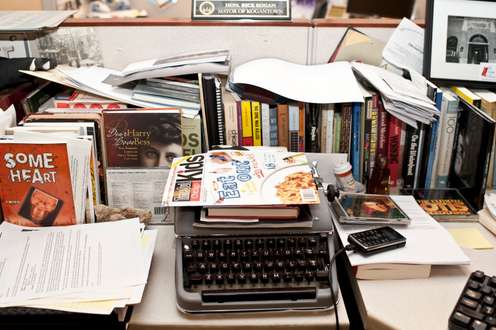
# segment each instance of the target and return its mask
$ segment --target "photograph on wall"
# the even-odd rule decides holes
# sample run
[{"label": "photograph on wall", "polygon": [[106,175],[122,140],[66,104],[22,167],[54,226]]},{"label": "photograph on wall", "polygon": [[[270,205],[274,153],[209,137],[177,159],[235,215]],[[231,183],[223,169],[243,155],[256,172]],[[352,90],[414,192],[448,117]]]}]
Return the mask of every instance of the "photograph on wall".
[{"label": "photograph on wall", "polygon": [[428,7],[428,18],[426,22],[426,37],[425,44],[424,73],[427,77],[435,81],[444,81],[450,83],[463,83],[467,85],[483,85],[496,82],[496,19],[492,13],[496,13],[496,2],[459,0],[455,1],[445,0],[430,0]]}]

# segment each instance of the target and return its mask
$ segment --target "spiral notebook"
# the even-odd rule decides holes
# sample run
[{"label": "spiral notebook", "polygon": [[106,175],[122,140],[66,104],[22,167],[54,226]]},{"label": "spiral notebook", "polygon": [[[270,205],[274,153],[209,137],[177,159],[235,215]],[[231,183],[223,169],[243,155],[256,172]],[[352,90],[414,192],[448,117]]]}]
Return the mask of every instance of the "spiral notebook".
[{"label": "spiral notebook", "polygon": [[225,145],[225,134],[224,109],[222,97],[222,88],[220,79],[217,76],[209,74],[199,74],[201,104],[204,127],[204,135],[206,140],[206,144],[209,148],[214,145]]}]

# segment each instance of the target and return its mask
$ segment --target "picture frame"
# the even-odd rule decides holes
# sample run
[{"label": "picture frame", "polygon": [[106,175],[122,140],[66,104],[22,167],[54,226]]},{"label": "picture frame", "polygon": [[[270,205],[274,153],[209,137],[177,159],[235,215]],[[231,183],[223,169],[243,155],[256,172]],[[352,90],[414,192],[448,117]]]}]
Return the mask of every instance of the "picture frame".
[{"label": "picture frame", "polygon": [[423,71],[425,77],[437,84],[462,85],[469,87],[486,88],[494,88],[496,84],[496,15],[496,1],[481,0],[428,0],[426,14],[426,25],[424,43],[424,58]]}]

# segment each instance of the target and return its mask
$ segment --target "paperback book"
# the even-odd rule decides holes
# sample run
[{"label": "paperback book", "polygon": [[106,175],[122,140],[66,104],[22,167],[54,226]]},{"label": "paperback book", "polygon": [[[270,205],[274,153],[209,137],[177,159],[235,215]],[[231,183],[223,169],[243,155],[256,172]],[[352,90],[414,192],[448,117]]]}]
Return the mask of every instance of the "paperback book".
[{"label": "paperback book", "polygon": [[479,216],[457,189],[414,189],[411,193],[422,208],[425,211],[434,218],[439,221],[477,221]]},{"label": "paperback book", "polygon": [[175,159],[172,163],[163,198],[163,204],[170,206],[208,206],[285,205],[318,204],[319,198],[313,178],[312,171],[304,154],[300,153],[257,151],[221,150]]}]

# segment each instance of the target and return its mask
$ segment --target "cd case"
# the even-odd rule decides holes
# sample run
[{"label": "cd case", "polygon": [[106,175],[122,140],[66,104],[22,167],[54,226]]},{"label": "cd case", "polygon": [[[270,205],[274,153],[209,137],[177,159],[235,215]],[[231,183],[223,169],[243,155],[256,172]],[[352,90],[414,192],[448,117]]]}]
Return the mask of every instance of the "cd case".
[{"label": "cd case", "polygon": [[337,199],[331,203],[333,213],[340,223],[345,224],[379,224],[402,225],[408,225],[411,220],[388,195],[358,194],[348,193],[344,193]]}]

